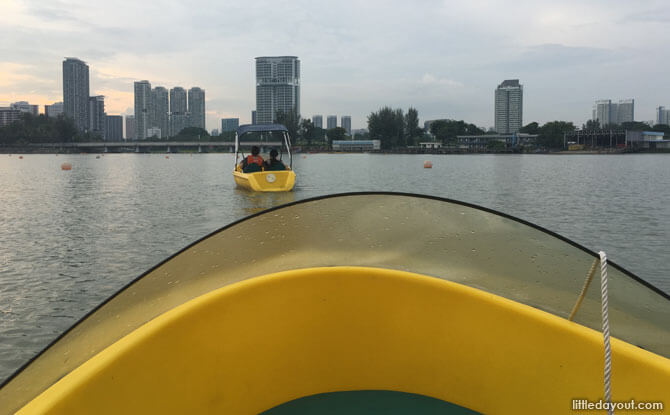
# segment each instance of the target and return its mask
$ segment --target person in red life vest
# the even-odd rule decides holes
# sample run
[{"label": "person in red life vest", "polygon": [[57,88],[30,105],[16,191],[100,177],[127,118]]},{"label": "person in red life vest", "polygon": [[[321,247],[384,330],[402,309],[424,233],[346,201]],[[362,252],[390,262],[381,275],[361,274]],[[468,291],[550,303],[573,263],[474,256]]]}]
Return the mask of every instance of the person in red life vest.
[{"label": "person in red life vest", "polygon": [[250,173],[255,172],[262,171],[263,163],[264,163],[263,158],[259,155],[260,151],[259,146],[253,146],[251,150],[251,155],[249,155],[244,159],[242,161],[242,171],[245,173]]}]

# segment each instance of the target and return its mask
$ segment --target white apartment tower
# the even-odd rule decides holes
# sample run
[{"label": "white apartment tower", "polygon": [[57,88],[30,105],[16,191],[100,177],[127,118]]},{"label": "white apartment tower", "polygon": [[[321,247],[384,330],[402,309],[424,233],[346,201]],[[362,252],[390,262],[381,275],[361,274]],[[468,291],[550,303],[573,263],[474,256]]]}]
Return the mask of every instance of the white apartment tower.
[{"label": "white apartment tower", "polygon": [[277,111],[289,112],[294,111],[299,115],[300,111],[300,60],[294,56],[280,56],[276,57],[256,57],[256,123],[261,124],[271,123],[275,120]]},{"label": "white apartment tower", "polygon": [[495,119],[495,130],[501,134],[517,133],[522,126],[523,106],[523,87],[517,79],[503,81],[495,91],[495,97],[494,101],[495,109],[494,115]]},{"label": "white apartment tower", "polygon": [[205,129],[205,91],[198,87],[193,87],[188,90],[188,110],[190,114],[190,126]]},{"label": "white apartment tower", "polygon": [[135,126],[135,139],[140,140],[147,138],[147,130],[152,127],[151,125],[152,95],[151,85],[148,80],[134,82],[134,104]]}]

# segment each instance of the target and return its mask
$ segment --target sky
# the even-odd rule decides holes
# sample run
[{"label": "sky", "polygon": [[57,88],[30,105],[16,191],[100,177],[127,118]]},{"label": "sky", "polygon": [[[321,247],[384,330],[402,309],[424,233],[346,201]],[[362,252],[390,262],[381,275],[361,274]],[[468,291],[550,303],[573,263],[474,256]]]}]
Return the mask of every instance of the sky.
[{"label": "sky", "polygon": [[93,0],[0,0],[0,107],[19,100],[41,105],[62,101],[62,60],[70,56],[85,60],[90,66],[90,95],[105,95],[107,114],[133,114],[133,81],[147,79],[155,86],[198,86],[206,90],[207,129],[220,128],[220,118],[235,117],[248,124],[255,105],[254,57],[292,55],[301,59],[301,116],[319,115],[352,115],[352,128],[366,128],[368,115],[384,106],[406,109],[412,106],[418,110],[421,121],[438,118],[461,119],[487,129],[493,125],[494,88],[505,79],[519,79],[524,88],[523,123],[565,120],[580,125],[590,118],[594,100],[635,98],[635,120],[653,120],[656,106],[670,106],[670,2],[666,0],[580,0],[452,1],[338,0],[247,1],[229,0],[103,1]]}]

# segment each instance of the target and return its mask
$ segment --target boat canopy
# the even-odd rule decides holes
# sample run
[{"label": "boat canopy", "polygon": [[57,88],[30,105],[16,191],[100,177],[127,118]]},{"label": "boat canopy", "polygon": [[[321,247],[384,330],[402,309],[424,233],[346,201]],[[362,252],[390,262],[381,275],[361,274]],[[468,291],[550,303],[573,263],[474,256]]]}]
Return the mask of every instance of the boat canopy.
[{"label": "boat canopy", "polygon": [[287,128],[281,124],[249,124],[245,125],[238,126],[237,132],[238,138],[245,134],[251,132],[270,132],[275,131],[288,132]]},{"label": "boat canopy", "polygon": [[[216,289],[248,279],[282,271],[318,267],[351,266],[380,268],[411,272],[459,283],[527,305],[567,319],[580,294],[586,275],[599,258],[596,253],[550,231],[511,216],[466,203],[434,197],[396,193],[349,193],[294,202],[255,214],[231,224],[190,245],[133,281],[81,320],[9,379],[0,390],[0,413],[16,410],[96,354],[132,331],[167,311]],[[665,357],[670,357],[670,295],[611,262],[609,266],[609,314],[612,336]],[[588,291],[574,319],[575,323],[601,331],[600,284],[594,283]]]}]

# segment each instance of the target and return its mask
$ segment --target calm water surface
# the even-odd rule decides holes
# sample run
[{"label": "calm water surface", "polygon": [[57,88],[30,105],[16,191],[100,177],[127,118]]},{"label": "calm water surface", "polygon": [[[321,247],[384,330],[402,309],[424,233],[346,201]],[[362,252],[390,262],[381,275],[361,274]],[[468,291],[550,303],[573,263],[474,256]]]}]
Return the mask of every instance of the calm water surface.
[{"label": "calm water surface", "polygon": [[[398,191],[435,195],[483,205],[538,224],[596,250],[605,249],[611,259],[662,289],[670,293],[670,155],[472,155],[465,156],[385,155],[297,155],[294,165],[299,178],[294,192],[283,194],[255,194],[235,189],[231,174],[233,159],[231,154],[139,154],[109,154],[96,160],[95,155],[26,155],[21,161],[17,155],[0,155],[0,382],[79,318],[136,276],[191,242],[235,220],[273,206],[318,195],[354,191]],[[72,171],[61,171],[60,164],[67,161],[73,164]],[[433,161],[433,169],[423,169],[425,158]]]}]

